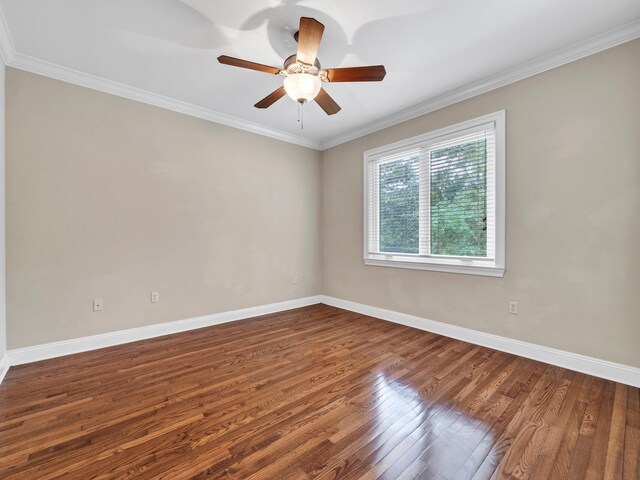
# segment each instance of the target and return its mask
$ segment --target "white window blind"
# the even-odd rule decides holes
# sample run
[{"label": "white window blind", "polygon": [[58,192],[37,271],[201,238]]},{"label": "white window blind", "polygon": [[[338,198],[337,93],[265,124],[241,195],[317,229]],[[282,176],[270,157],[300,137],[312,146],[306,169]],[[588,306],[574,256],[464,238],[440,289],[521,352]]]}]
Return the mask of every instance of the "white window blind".
[{"label": "white window blind", "polygon": [[504,138],[496,139],[504,130],[504,113],[497,114],[429,134],[365,155],[365,263],[379,265],[390,262],[403,263],[410,268],[431,264],[444,271],[447,264],[457,267],[478,267],[484,274],[489,269],[503,270],[503,248],[504,222],[503,198],[498,199],[499,181],[504,182],[504,151],[499,151],[499,145],[503,146]]}]

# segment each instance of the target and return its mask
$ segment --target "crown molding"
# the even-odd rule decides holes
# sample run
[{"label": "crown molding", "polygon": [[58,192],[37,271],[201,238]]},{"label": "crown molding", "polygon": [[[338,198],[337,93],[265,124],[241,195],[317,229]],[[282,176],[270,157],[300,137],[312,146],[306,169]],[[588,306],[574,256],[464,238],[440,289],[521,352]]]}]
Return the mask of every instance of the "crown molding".
[{"label": "crown molding", "polygon": [[294,144],[317,150],[321,150],[321,144],[317,141],[272,128],[219,112],[137,88],[65,67],[14,52],[7,64],[12,67],[95,90],[115,95],[191,116]]},{"label": "crown molding", "polygon": [[640,19],[622,25],[584,41],[576,43],[553,53],[484,78],[362,126],[323,142],[307,138],[185,102],[32,57],[16,52],[3,12],[0,7],[0,55],[5,64],[11,67],[148,104],[301,146],[322,151],[462,101],[552,69],[632,40],[640,37]]},{"label": "crown molding", "polygon": [[634,20],[582,42],[576,43],[553,53],[484,78],[418,104],[368,124],[322,143],[321,149],[325,150],[358,138],[412,119],[462,101],[561,66],[599,52],[633,40],[640,37],[640,20]]}]

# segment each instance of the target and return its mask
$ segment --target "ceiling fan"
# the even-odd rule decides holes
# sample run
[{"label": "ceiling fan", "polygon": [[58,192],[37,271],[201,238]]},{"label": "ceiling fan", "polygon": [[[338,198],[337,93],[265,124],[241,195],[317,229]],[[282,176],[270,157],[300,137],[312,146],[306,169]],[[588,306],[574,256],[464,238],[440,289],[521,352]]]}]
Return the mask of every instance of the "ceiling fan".
[{"label": "ceiling fan", "polygon": [[313,18],[301,17],[299,30],[294,36],[298,44],[297,52],[286,59],[282,68],[274,67],[223,55],[218,57],[218,61],[223,64],[249,69],[285,77],[282,86],[277,89],[255,104],[255,108],[266,109],[286,94],[301,104],[314,100],[329,116],[339,112],[341,108],[322,87],[322,82],[345,82],[382,81],[386,74],[385,69],[383,65],[326,69],[322,69],[317,57],[317,53],[319,48],[324,30],[324,25]]}]

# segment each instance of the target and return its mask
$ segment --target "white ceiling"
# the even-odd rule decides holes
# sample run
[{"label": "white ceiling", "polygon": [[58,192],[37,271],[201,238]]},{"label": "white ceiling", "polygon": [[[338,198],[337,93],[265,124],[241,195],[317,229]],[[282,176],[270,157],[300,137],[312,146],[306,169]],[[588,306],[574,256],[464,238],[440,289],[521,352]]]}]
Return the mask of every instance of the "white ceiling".
[{"label": "white ceiling", "polygon": [[[386,124],[384,119],[403,118],[411,108],[508,72],[516,72],[518,67],[626,27],[623,40],[640,35],[640,0],[309,0],[247,0],[237,1],[187,0],[0,0],[1,8],[9,35],[0,35],[4,50],[12,49],[7,62],[42,73],[53,72],[58,65],[165,97],[190,104],[198,111],[236,126],[245,122],[252,129],[295,141],[320,148]],[[382,83],[328,84],[325,88],[342,107],[342,111],[329,118],[315,103],[305,106],[303,132],[298,129],[296,103],[286,97],[267,110],[254,109],[253,104],[278,86],[282,78],[218,64],[215,57],[224,54],[277,66],[297,48],[292,36],[302,15],[319,19],[326,28],[318,56],[324,68],[384,63],[388,74]]]}]

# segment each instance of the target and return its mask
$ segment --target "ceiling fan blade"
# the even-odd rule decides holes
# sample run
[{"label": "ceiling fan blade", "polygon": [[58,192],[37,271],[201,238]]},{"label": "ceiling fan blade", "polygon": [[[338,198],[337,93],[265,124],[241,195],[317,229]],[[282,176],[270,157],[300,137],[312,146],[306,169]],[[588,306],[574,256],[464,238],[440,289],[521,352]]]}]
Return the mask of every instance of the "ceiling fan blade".
[{"label": "ceiling fan blade", "polygon": [[332,115],[338,113],[341,109],[341,108],[329,94],[325,90],[321,88],[318,94],[315,98],[315,100],[318,104],[328,115]]},{"label": "ceiling fan blade", "polygon": [[263,72],[278,75],[281,69],[249,61],[223,55],[218,57],[218,61],[222,64]]},{"label": "ceiling fan blade", "polygon": [[327,80],[330,82],[353,82],[376,81],[382,81],[387,73],[383,65],[378,65],[376,66],[371,66],[353,67],[329,69],[326,70],[327,74]]},{"label": "ceiling fan blade", "polygon": [[298,40],[297,59],[298,61],[310,66],[314,65],[324,30],[324,25],[313,18],[301,17],[298,35]]},{"label": "ceiling fan blade", "polygon": [[280,87],[271,93],[254,105],[256,108],[263,109],[270,107],[274,103],[281,98],[286,94],[284,87]]}]

